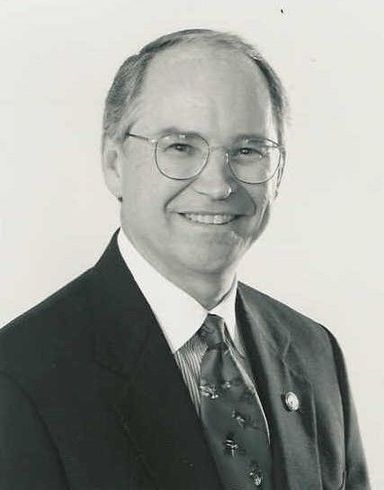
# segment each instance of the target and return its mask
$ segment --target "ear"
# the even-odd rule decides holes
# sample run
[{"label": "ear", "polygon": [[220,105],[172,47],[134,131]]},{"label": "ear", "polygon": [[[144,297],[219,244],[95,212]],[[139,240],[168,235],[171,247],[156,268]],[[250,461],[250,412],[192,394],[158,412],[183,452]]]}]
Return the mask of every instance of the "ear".
[{"label": "ear", "polygon": [[104,179],[109,190],[116,198],[120,199],[122,195],[122,160],[120,148],[116,142],[107,137],[104,144],[102,155],[102,162]]}]

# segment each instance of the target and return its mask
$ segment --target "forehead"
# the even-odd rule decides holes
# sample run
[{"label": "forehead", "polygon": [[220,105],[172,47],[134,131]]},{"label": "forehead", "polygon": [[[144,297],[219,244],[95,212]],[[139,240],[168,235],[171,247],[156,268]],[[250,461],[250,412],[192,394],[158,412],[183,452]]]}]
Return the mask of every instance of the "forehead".
[{"label": "forehead", "polygon": [[134,114],[143,130],[157,130],[154,126],[175,125],[188,130],[205,131],[205,133],[228,130],[228,132],[249,132],[253,126],[255,131],[264,132],[272,119],[272,107],[267,82],[256,64],[244,54],[234,50],[221,47],[196,44],[192,46],[177,46],[157,54],[148,66],[141,92],[134,107]]}]

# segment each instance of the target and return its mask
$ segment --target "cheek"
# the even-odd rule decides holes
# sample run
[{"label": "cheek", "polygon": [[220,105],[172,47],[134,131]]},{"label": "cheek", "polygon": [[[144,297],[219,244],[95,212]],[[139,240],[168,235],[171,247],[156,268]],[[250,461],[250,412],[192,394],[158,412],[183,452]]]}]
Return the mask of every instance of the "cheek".
[{"label": "cheek", "polygon": [[249,193],[255,206],[256,214],[259,217],[263,215],[265,211],[269,209],[274,199],[275,193],[275,186],[268,183],[267,184],[261,185],[255,188],[250,189]]},{"label": "cheek", "polygon": [[268,185],[256,189],[252,189],[252,194],[250,193],[252,199],[255,207],[256,211],[253,218],[249,224],[248,232],[250,233],[250,238],[252,242],[256,240],[263,232],[268,224],[271,212],[271,206],[274,199],[275,191],[275,187]]},{"label": "cheek", "polygon": [[139,150],[126,152],[122,168],[122,184],[124,201],[129,202],[133,208],[142,201],[144,201],[148,192],[153,192],[154,184],[154,165],[152,161],[150,148],[144,147]]},{"label": "cheek", "polygon": [[149,221],[153,227],[162,222],[167,218],[167,205],[177,196],[180,191],[181,187],[179,182],[170,180],[162,175],[158,170],[154,164],[152,165],[148,162],[143,163],[127,165],[126,170],[123,175],[123,207],[125,216],[130,216],[132,221],[136,222],[140,220],[144,229]]}]

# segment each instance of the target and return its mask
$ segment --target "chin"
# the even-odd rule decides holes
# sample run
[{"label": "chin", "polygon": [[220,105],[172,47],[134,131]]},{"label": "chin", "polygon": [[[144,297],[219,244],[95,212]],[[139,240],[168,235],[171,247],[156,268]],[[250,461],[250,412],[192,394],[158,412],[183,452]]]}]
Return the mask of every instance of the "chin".
[{"label": "chin", "polygon": [[206,251],[198,250],[194,249],[182,257],[182,262],[186,270],[196,274],[207,275],[220,275],[234,270],[240,258],[240,254],[236,253],[233,249],[226,250],[221,247],[214,247],[213,249]]}]

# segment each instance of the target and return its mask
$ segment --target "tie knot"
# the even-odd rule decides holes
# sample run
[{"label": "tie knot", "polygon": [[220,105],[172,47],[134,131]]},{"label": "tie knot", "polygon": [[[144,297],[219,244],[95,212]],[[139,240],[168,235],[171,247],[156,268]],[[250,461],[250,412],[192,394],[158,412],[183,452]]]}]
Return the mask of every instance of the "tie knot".
[{"label": "tie knot", "polygon": [[209,349],[214,348],[219,345],[225,343],[224,336],[225,323],[222,317],[212,314],[208,314],[199,332],[200,337],[205,341]]}]

